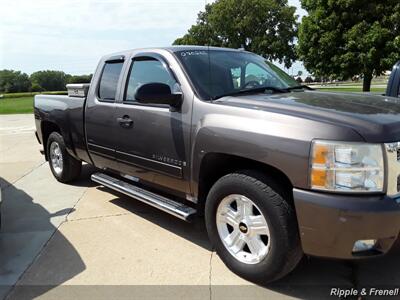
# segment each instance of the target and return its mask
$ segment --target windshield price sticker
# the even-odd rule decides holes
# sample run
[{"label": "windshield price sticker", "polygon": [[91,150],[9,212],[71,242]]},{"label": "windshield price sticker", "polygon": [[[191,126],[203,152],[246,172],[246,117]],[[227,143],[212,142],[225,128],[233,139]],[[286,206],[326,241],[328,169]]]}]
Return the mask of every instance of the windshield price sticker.
[{"label": "windshield price sticker", "polygon": [[345,299],[349,297],[358,297],[362,296],[377,297],[381,296],[384,297],[398,297],[400,294],[400,289],[399,287],[389,288],[378,288],[373,287],[369,288],[365,288],[357,289],[353,288],[349,289],[337,288],[331,288],[330,295],[331,296],[336,297],[341,299]]}]

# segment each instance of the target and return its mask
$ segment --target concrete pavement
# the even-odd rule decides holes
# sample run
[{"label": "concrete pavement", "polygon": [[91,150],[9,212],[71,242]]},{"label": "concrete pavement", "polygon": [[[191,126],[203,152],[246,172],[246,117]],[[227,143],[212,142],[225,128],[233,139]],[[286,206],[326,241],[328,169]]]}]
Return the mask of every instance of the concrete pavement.
[{"label": "concrete pavement", "polygon": [[58,227],[64,220],[76,202],[82,195],[87,187],[66,186],[60,189],[60,185],[53,181],[49,181],[50,175],[48,168],[39,152],[40,148],[34,136],[34,124],[32,115],[7,116],[0,116],[0,181],[3,199],[2,210],[2,226],[0,236],[0,298],[2,298],[17,281],[23,273],[32,263],[34,259],[40,252]]},{"label": "concrete pavement", "polygon": [[400,283],[400,258],[398,252],[387,257],[357,264],[319,259],[304,259],[298,268],[286,278],[268,287],[255,286],[230,272],[211,248],[202,219],[190,224],[186,223],[133,199],[96,185],[89,180],[94,169],[85,164],[81,179],[70,185],[58,183],[52,176],[47,164],[39,153],[40,148],[34,136],[32,115],[0,116],[0,174],[4,201],[2,209],[4,221],[0,241],[0,299],[8,293],[8,299],[72,299],[93,297],[97,299],[159,297],[174,299],[240,299],[327,298],[331,287],[361,287],[379,284],[392,285]]}]

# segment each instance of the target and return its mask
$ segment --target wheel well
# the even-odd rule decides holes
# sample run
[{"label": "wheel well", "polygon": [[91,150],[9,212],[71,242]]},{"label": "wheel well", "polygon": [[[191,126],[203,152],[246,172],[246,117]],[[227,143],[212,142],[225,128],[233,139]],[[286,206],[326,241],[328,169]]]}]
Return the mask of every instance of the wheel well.
[{"label": "wheel well", "polygon": [[198,192],[199,208],[200,210],[204,208],[204,203],[210,189],[217,180],[227,174],[243,170],[257,171],[269,177],[285,191],[289,197],[289,202],[293,203],[292,192],[293,185],[289,179],[283,172],[276,168],[267,164],[238,156],[219,153],[208,153],[202,160],[200,168]]},{"label": "wheel well", "polygon": [[47,148],[47,143],[49,135],[53,132],[56,132],[61,133],[60,128],[54,123],[46,121],[43,121],[41,126],[43,141],[43,148],[45,152],[45,156],[46,160],[48,160],[47,151],[46,146]]}]

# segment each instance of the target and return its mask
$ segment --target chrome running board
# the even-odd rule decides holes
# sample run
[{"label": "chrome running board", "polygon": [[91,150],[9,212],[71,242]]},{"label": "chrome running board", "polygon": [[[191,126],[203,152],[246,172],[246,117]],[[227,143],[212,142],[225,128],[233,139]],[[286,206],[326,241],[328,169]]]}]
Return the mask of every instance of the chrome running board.
[{"label": "chrome running board", "polygon": [[125,194],[170,214],[176,217],[186,221],[190,221],[192,216],[196,213],[195,209],[191,207],[173,200],[138,187],[134,185],[110,176],[103,173],[96,173],[91,175],[92,181],[96,182],[104,186]]}]

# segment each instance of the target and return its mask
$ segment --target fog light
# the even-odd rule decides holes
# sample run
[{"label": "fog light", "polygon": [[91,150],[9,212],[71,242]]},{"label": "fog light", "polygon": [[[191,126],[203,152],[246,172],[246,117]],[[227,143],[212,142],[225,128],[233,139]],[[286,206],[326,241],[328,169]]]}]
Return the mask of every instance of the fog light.
[{"label": "fog light", "polygon": [[377,240],[359,240],[355,242],[353,249],[353,253],[362,252],[371,250],[376,246]]}]

